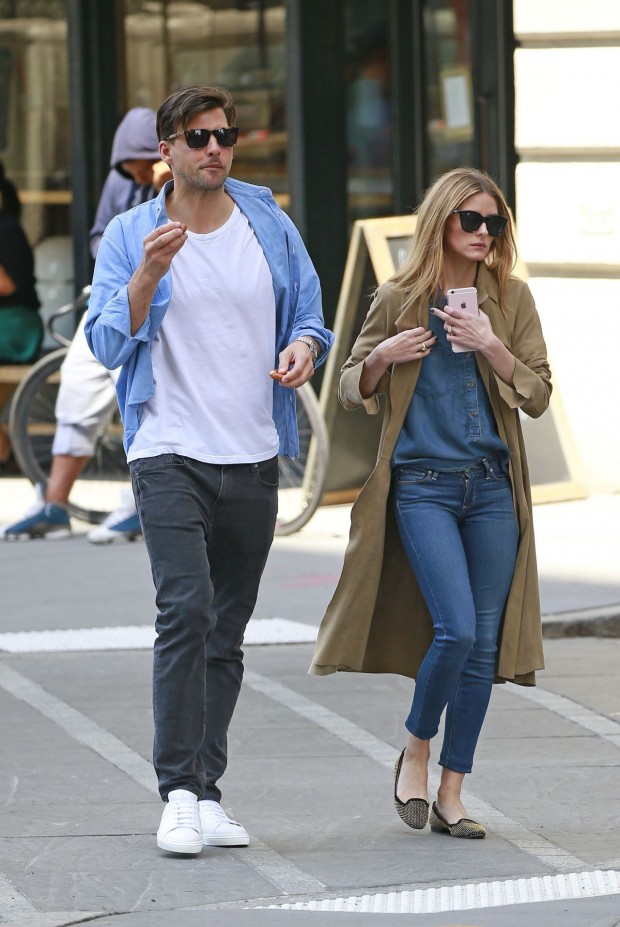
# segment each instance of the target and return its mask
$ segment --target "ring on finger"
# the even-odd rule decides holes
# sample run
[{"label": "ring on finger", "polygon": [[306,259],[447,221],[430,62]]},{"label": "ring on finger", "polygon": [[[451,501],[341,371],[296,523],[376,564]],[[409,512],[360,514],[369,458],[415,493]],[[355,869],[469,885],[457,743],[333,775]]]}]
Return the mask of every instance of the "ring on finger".
[{"label": "ring on finger", "polygon": [[446,328],[446,330],[448,334],[452,334],[453,330],[452,325],[448,324]]},{"label": "ring on finger", "polygon": [[422,342],[420,346],[420,349],[422,353],[426,352],[427,348],[427,346],[425,342]]}]

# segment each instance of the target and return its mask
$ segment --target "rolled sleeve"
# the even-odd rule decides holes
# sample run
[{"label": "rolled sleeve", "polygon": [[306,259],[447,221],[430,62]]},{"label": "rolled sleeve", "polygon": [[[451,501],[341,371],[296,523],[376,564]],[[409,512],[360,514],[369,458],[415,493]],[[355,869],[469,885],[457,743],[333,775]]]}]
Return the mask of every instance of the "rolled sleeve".
[{"label": "rolled sleeve", "polygon": [[363,407],[370,416],[376,414],[381,410],[379,395],[389,391],[390,375],[387,371],[380,380],[373,394],[366,398],[362,397],[359,385],[364,365],[363,361],[351,367],[343,368],[339,385],[339,399],[344,408],[349,411]]},{"label": "rolled sleeve", "polygon": [[380,287],[373,300],[359,335],[354,344],[349,358],[342,367],[339,388],[339,399],[345,409],[352,410],[363,407],[369,415],[377,414],[380,410],[379,395],[387,393],[390,387],[391,373],[388,369],[379,380],[372,395],[366,398],[362,397],[359,386],[365,360],[374,348],[388,337],[387,326],[387,317],[384,288]]},{"label": "rolled sleeve", "polygon": [[113,220],[101,242],[96,261],[85,329],[87,340],[94,355],[107,369],[114,369],[126,363],[141,342],[148,341],[151,336],[152,318],[150,314],[137,332],[132,336],[128,292],[128,284],[134,271],[124,250],[115,239],[115,235],[123,233],[120,224]]},{"label": "rolled sleeve", "polygon": [[294,245],[299,261],[299,289],[291,338],[291,342],[302,336],[309,336],[316,340],[320,347],[320,352],[317,361],[317,367],[324,363],[335,339],[332,332],[325,328],[323,318],[322,297],[319,279],[299,233],[294,226],[289,226],[289,235],[294,241]]},{"label": "rolled sleeve", "polygon": [[529,288],[524,284],[516,312],[513,336],[510,348],[515,358],[515,366],[512,387],[496,376],[496,380],[500,395],[509,407],[513,409],[518,408],[531,417],[536,418],[543,414],[548,407],[552,390],[550,367],[547,360],[547,351],[538,314]]}]

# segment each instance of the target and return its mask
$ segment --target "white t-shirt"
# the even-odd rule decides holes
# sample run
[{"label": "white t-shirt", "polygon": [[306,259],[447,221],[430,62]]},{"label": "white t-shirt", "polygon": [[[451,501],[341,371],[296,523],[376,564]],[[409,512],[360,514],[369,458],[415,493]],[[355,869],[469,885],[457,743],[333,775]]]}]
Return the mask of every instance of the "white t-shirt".
[{"label": "white t-shirt", "polygon": [[205,234],[187,233],[188,239],[172,262],[172,297],[161,326],[151,346],[155,395],[139,408],[139,427],[128,453],[128,461],[172,452],[204,462],[221,464],[255,462],[271,458],[278,453],[278,437],[273,418],[273,382],[268,375],[275,358],[275,301],[272,278],[265,256],[246,217],[235,204],[231,217],[216,231]]}]

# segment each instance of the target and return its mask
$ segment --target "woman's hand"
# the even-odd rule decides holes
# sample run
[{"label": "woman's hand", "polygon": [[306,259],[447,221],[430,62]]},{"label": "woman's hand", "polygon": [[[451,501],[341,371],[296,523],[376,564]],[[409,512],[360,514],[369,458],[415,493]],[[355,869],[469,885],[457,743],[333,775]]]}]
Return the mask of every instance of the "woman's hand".
[{"label": "woman's hand", "polygon": [[442,320],[447,334],[447,340],[454,343],[463,350],[484,352],[489,349],[496,338],[493,332],[489,317],[480,310],[476,316],[447,306],[443,309],[437,308],[431,309],[435,316]]},{"label": "woman's hand", "polygon": [[419,361],[430,354],[437,339],[430,330],[425,330],[422,326],[399,333],[386,339],[375,347],[365,359],[359,385],[360,391],[363,398],[368,398],[373,392],[381,377],[390,366],[415,360]]},{"label": "woman's hand", "polygon": [[375,347],[369,356],[375,355],[384,365],[384,369],[393,364],[403,363],[414,360],[421,360],[429,354],[437,339],[430,330],[425,330],[422,326],[413,329],[407,330],[390,337]]},{"label": "woman's hand", "polygon": [[494,334],[489,317],[480,310],[476,316],[446,306],[445,309],[434,308],[430,311],[443,321],[448,341],[453,342],[466,351],[478,351],[484,355],[497,375],[502,380],[510,386],[514,386],[514,380],[515,358],[499,338]]}]

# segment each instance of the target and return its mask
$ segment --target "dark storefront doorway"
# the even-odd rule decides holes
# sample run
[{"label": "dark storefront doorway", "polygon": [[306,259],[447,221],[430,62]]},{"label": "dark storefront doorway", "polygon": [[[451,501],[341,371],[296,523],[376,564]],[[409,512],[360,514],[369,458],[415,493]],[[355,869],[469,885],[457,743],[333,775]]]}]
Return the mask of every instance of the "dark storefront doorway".
[{"label": "dark storefront doorway", "polygon": [[345,53],[348,220],[383,216],[414,208],[423,189],[441,173],[462,164],[480,166],[494,174],[512,201],[515,159],[513,140],[514,118],[512,4],[498,0],[413,0],[379,3],[369,0],[345,0]]},{"label": "dark storefront doorway", "polygon": [[[424,190],[439,173],[463,163],[484,167],[499,181],[514,208],[514,96],[512,0],[316,0],[312,4],[299,0],[288,1],[288,141],[292,215],[301,227],[326,289],[326,317],[334,312],[353,220],[411,213]],[[342,151],[342,165],[336,163]]]},{"label": "dark storefront doorway", "polygon": [[[481,0],[400,0],[387,4],[347,0],[345,7],[345,96],[347,139],[347,218],[350,230],[355,220],[412,214],[425,188],[441,173],[463,164],[484,168],[498,180],[514,209],[514,115],[512,3]],[[367,252],[364,234],[356,236],[340,297],[336,325],[341,337],[327,368],[320,399],[332,442],[326,490],[338,493],[359,489],[373,468],[383,417],[342,411],[337,400],[338,369],[347,356],[368,309],[371,294],[378,282],[377,269]]]}]

